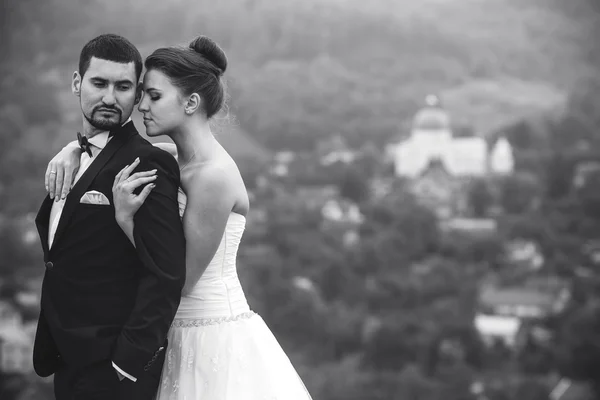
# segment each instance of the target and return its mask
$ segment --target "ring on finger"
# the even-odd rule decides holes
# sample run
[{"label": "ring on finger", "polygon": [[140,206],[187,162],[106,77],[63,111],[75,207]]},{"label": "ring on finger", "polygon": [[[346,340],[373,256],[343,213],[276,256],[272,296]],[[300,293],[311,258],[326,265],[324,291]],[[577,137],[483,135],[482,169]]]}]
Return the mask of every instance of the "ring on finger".
[{"label": "ring on finger", "polygon": [[56,171],[51,171],[48,173],[52,174],[56,174]]}]

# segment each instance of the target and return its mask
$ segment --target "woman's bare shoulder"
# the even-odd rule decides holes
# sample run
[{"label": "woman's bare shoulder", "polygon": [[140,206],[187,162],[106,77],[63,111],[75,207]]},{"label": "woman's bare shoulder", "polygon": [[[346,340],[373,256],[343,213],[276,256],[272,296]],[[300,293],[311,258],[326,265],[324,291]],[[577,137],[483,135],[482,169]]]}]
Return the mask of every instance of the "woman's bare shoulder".
[{"label": "woman's bare shoulder", "polygon": [[182,174],[182,183],[185,187],[185,192],[194,193],[208,200],[215,201],[233,202],[234,208],[239,209],[245,214],[248,208],[247,192],[239,171],[234,161],[225,159],[197,166]]}]

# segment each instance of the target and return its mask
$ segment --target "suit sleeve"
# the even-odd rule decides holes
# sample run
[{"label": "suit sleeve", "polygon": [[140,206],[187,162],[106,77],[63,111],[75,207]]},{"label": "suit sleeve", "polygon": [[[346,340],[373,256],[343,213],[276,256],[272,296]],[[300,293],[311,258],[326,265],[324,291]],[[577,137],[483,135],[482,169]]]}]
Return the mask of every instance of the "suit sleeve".
[{"label": "suit sleeve", "polygon": [[111,360],[128,374],[138,378],[152,365],[164,347],[167,334],[180,302],[180,298],[185,279],[185,239],[177,201],[177,194],[179,186],[179,171],[177,163],[171,155],[156,148],[148,157],[140,156],[140,164],[135,172],[157,169],[156,186],[135,215],[133,234],[137,252],[142,264],[141,275],[135,306],[116,343]]},{"label": "suit sleeve", "polygon": [[43,310],[41,310],[37,326],[33,352],[33,362],[34,370],[39,377],[47,377],[53,374],[58,368],[60,361],[60,355],[56,344],[53,339],[47,322]]}]

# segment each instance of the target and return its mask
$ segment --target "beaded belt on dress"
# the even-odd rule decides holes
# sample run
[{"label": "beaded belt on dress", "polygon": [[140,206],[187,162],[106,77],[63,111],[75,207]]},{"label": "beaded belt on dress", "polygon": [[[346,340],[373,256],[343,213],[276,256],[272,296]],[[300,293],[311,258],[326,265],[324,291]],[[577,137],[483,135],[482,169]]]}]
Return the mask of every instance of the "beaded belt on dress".
[{"label": "beaded belt on dress", "polygon": [[174,320],[171,326],[174,327],[195,327],[213,325],[230,322],[232,322],[253,317],[256,313],[252,311],[248,311],[235,316],[214,318],[192,319],[180,319],[178,318]]}]

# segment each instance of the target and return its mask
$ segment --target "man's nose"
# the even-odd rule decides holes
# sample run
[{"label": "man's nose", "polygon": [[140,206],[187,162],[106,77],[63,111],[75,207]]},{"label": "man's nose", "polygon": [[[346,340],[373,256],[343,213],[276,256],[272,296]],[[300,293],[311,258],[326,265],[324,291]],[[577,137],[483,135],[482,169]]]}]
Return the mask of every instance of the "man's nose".
[{"label": "man's nose", "polygon": [[109,105],[113,105],[117,102],[112,89],[111,91],[110,89],[105,92],[105,93],[102,100],[104,104]]}]

